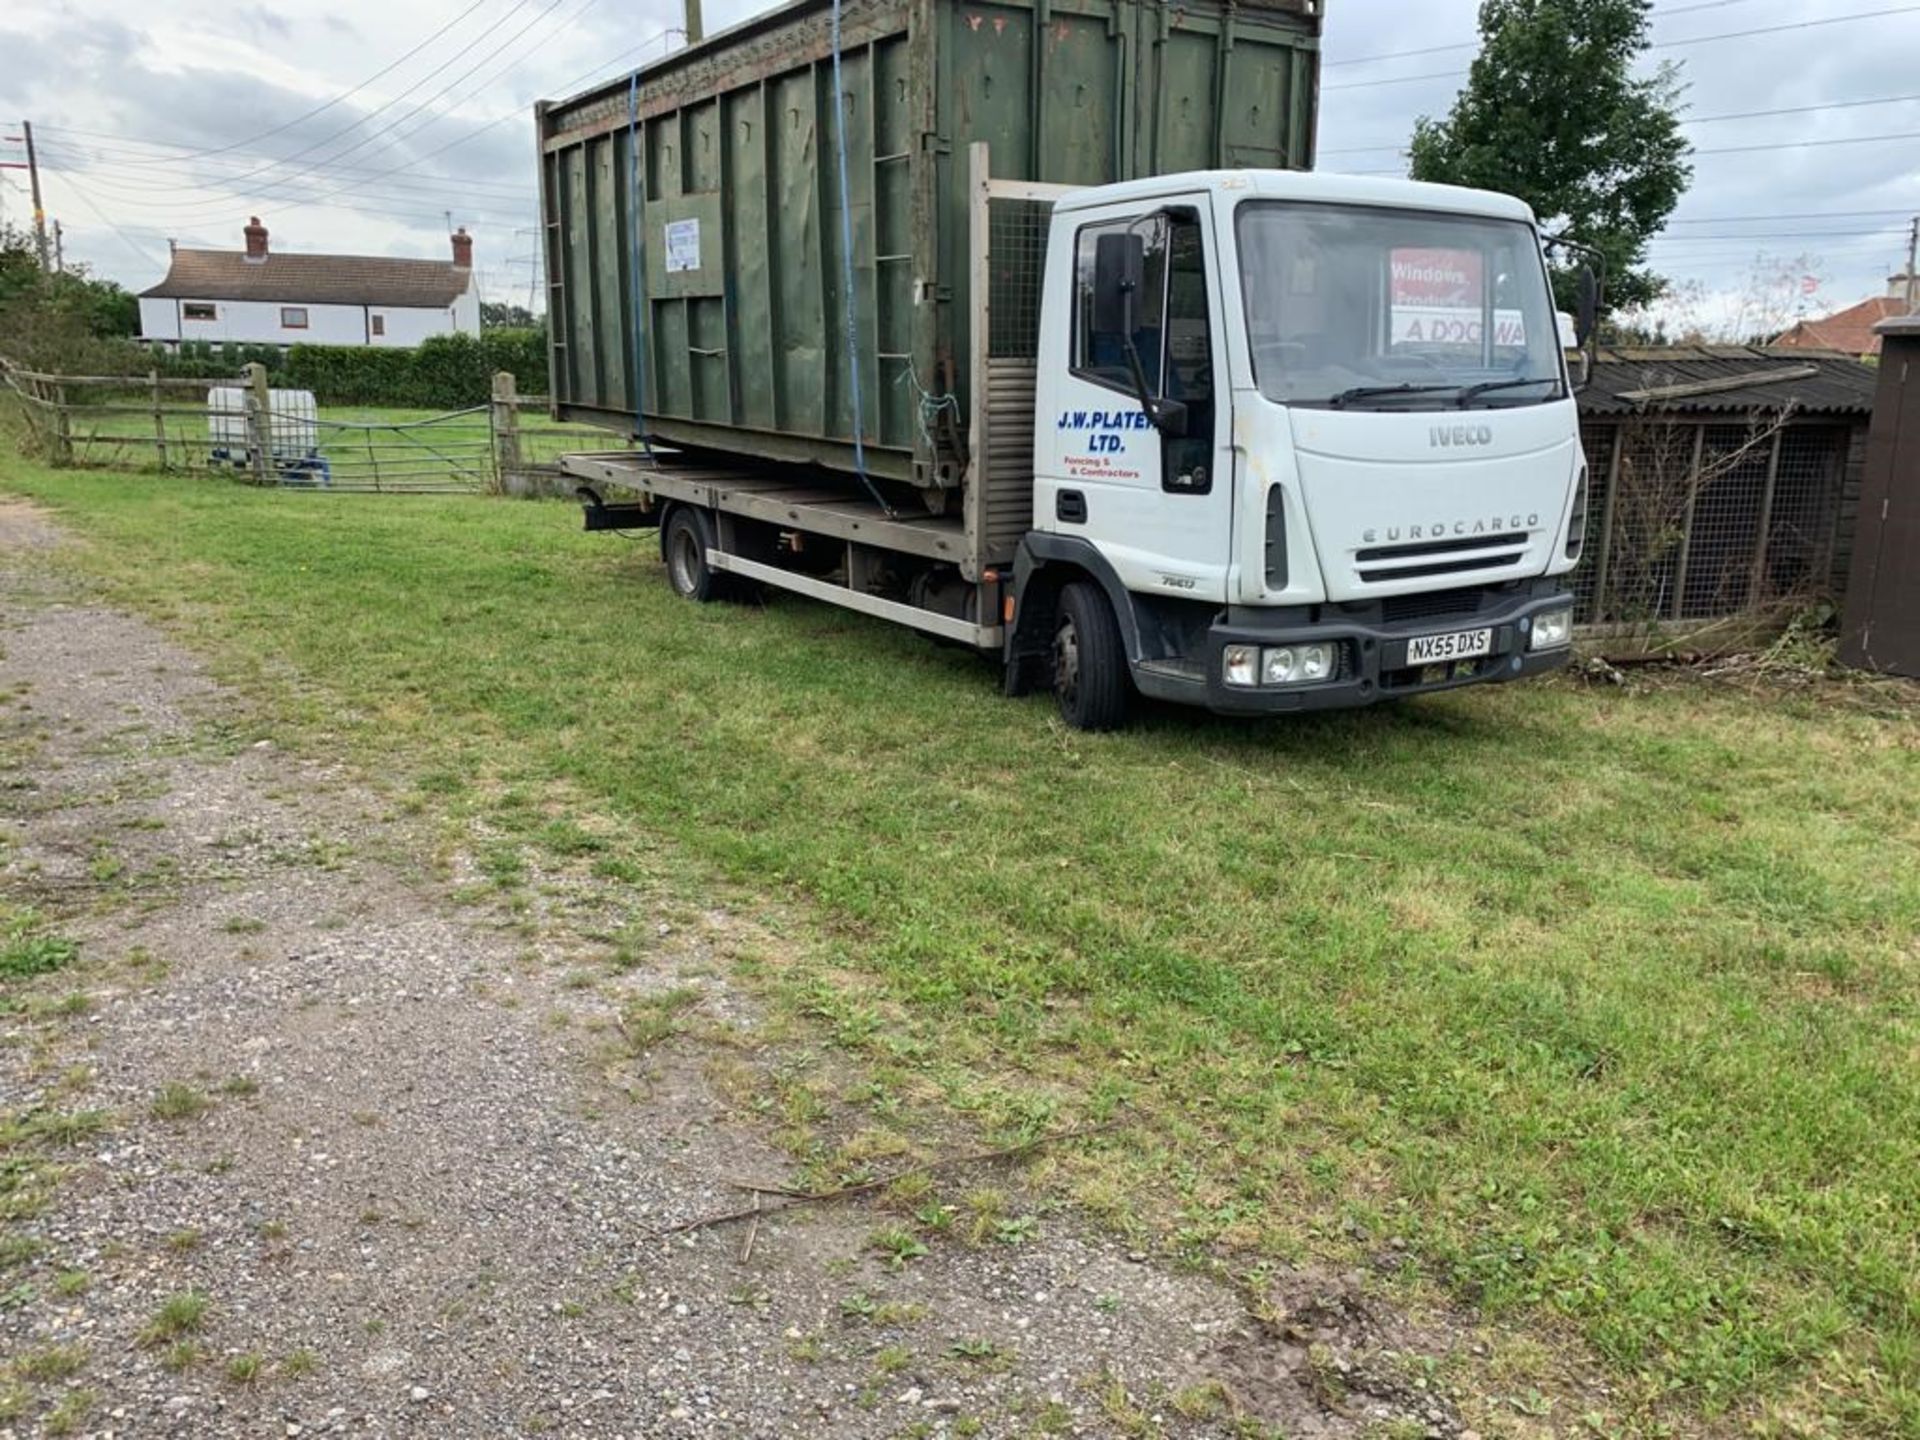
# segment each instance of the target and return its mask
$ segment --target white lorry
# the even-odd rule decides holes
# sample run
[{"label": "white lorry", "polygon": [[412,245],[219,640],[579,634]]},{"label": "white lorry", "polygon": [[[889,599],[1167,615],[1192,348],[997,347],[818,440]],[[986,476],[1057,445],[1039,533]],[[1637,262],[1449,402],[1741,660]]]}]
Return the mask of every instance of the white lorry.
[{"label": "white lorry", "polygon": [[[1502,195],[1404,181],[1273,170],[1202,171],[1075,189],[993,180],[976,145],[970,460],[958,512],[917,514],[789,467],[718,468],[663,453],[567,456],[594,529],[658,525],[669,580],[681,595],[707,601],[742,581],[784,587],[974,646],[1000,663],[1010,695],[1050,686],[1068,725],[1095,730],[1124,725],[1136,695],[1239,714],[1346,707],[1542,673],[1568,661],[1574,604],[1562,580],[1581,558],[1587,486],[1570,371],[1539,229],[1525,204]],[[1041,301],[1026,346],[995,345],[997,211],[1028,213],[1045,231]],[[1583,275],[1579,343],[1592,331],[1598,285]]]}]

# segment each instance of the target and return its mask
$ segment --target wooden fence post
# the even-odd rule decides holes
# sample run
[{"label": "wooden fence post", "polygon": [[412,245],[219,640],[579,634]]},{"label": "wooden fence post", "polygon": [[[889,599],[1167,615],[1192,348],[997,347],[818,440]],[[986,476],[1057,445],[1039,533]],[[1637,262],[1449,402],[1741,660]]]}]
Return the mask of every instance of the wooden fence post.
[{"label": "wooden fence post", "polygon": [[52,386],[53,411],[52,444],[51,458],[55,465],[70,465],[73,459],[71,421],[67,403],[67,391],[64,383]]},{"label": "wooden fence post", "polygon": [[249,455],[254,483],[264,486],[270,484],[273,476],[271,390],[265,365],[254,361],[246,367],[245,419],[249,445]]},{"label": "wooden fence post", "polygon": [[510,476],[518,476],[522,467],[518,419],[517,386],[513,372],[497,371],[493,377],[490,422],[494,474],[492,490],[497,494],[509,493]]},{"label": "wooden fence post", "polygon": [[163,406],[163,395],[158,368],[150,370],[149,374],[158,467],[164,473],[168,468],[167,448]]}]

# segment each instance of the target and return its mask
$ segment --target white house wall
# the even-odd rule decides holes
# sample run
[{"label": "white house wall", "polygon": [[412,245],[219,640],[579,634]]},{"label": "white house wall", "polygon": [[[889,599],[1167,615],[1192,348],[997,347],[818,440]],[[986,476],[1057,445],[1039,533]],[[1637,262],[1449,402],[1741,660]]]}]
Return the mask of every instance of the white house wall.
[{"label": "white house wall", "polygon": [[[479,298],[469,289],[449,309],[346,305],[304,305],[309,323],[305,328],[286,328],[280,324],[282,304],[254,301],[193,301],[146,298],[140,299],[141,333],[144,339],[172,344],[181,341],[282,345],[309,344],[402,347],[415,346],[431,336],[459,332],[479,334]],[[210,321],[183,319],[188,304],[213,304],[216,317]],[[382,316],[384,335],[370,336],[370,317]]]}]

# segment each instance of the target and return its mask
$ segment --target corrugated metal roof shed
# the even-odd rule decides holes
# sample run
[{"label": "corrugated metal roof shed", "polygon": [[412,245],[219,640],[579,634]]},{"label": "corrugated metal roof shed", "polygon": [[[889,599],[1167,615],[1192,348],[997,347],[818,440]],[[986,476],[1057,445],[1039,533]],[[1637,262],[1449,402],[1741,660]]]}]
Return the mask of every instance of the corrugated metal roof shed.
[{"label": "corrugated metal roof shed", "polygon": [[1799,414],[1840,416],[1869,414],[1873,406],[1877,371],[1848,356],[1816,351],[1735,346],[1671,346],[1639,348],[1603,348],[1593,369],[1592,382],[1577,398],[1581,415],[1596,417],[1654,412],[1704,415],[1778,409],[1790,404]]}]

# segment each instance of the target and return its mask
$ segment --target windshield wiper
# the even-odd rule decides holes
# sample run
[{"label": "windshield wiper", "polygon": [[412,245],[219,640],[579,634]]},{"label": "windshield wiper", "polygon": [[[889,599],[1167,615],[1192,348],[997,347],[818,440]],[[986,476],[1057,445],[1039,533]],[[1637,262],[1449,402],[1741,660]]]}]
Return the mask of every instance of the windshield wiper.
[{"label": "windshield wiper", "polygon": [[1502,390],[1538,384],[1559,384],[1559,376],[1534,376],[1481,382],[1461,388],[1458,399],[1464,404],[1482,395]]},{"label": "windshield wiper", "polygon": [[1453,384],[1418,384],[1404,382],[1398,384],[1361,386],[1349,388],[1330,397],[1326,403],[1334,408],[1341,408],[1354,401],[1376,397],[1458,391],[1460,387]]}]

